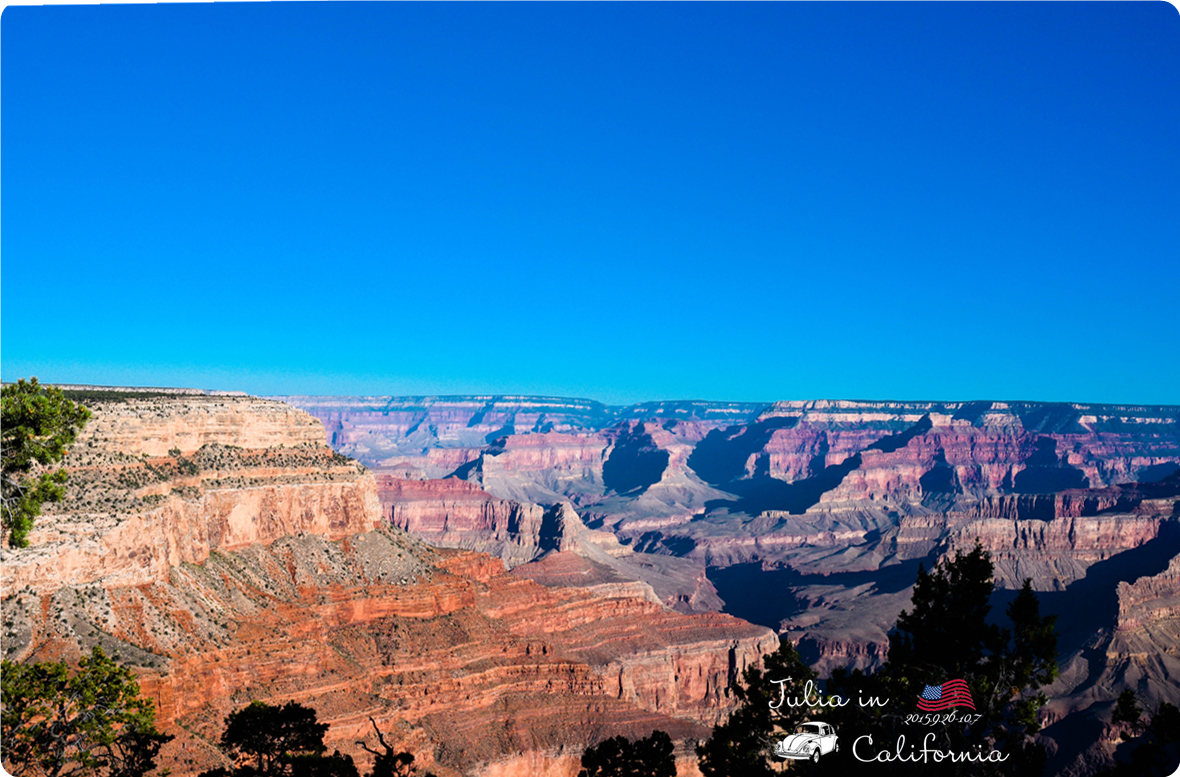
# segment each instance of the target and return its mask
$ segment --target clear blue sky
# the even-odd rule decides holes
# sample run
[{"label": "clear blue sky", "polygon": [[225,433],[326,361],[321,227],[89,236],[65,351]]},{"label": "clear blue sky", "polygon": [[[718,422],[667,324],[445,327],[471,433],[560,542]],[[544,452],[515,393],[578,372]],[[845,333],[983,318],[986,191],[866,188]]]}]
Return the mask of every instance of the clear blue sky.
[{"label": "clear blue sky", "polygon": [[257,393],[540,393],[625,402],[662,398],[757,400],[808,398],[1032,399],[1180,404],[1180,14],[1168,3],[469,4],[273,3],[6,8],[0,21],[0,274],[0,364],[5,379],[239,389]]}]

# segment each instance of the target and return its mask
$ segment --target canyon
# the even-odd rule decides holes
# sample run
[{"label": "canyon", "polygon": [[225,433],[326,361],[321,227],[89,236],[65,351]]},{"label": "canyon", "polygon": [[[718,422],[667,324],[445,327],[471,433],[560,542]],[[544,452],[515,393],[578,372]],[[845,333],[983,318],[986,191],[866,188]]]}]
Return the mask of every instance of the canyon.
[{"label": "canyon", "polygon": [[980,544],[995,563],[994,615],[1030,580],[1046,612],[1058,615],[1061,673],[1041,714],[1051,773],[1082,777],[1108,763],[1117,741],[1107,721],[1120,690],[1133,687],[1148,706],[1180,700],[1180,408],[1029,402],[655,402],[619,408],[587,400],[540,397],[255,397],[122,391],[96,401],[94,418],[69,454],[69,496],[39,519],[26,550],[5,549],[2,579],[4,656],[16,660],[75,659],[96,643],[135,667],[174,740],[164,751],[165,765],[183,776],[223,763],[214,745],[225,714],[255,699],[309,703],[329,725],[328,745],[368,762],[357,742],[373,736],[369,718],[440,775],[576,774],[581,749],[608,736],[666,730],[677,740],[681,774],[696,773],[690,745],[734,707],[730,683],[786,638],[823,677],[838,667],[872,670],[888,659],[888,632],[909,600],[917,570]]},{"label": "canyon", "polygon": [[[1120,689],[1131,686],[1148,706],[1178,701],[1176,581],[1170,562],[1180,554],[1180,408],[1079,403],[810,401],[746,404],[675,401],[615,408],[584,400],[499,396],[473,397],[282,397],[323,421],[332,447],[365,463],[377,475],[382,511],[397,526],[439,545],[482,550],[500,557],[515,573],[555,587],[576,578],[651,590],[648,597],[686,613],[719,610],[771,628],[794,643],[821,676],[838,667],[873,669],[887,659],[889,630],[908,601],[917,570],[979,543],[991,554],[997,575],[993,612],[998,614],[1028,578],[1047,612],[1059,615],[1062,671],[1043,714],[1052,773],[1084,775],[1107,762],[1114,745],[1105,722]],[[554,572],[554,551],[568,558]]]},{"label": "canyon", "polygon": [[[179,776],[226,764],[216,745],[226,714],[255,700],[306,703],[328,724],[327,746],[355,756],[364,772],[370,764],[359,742],[374,744],[373,719],[389,741],[438,774],[521,774],[542,761],[552,773],[576,772],[581,749],[616,733],[636,737],[661,728],[677,738],[684,769],[692,773],[691,740],[704,736],[735,704],[729,686],[740,672],[779,644],[773,631],[718,612],[679,613],[657,601],[650,587],[619,578],[555,544],[543,585],[483,552],[433,547],[389,523],[380,506],[378,481],[364,466],[328,448],[320,422],[286,404],[249,397],[182,395],[140,397],[130,392],[89,405],[95,414],[65,461],[70,477],[66,501],[46,507],[24,549],[5,548],[2,575],[3,657],[15,661],[76,660],[96,645],[136,671],[143,693],[156,702],[160,727],[176,737],[161,752],[160,766]],[[518,514],[544,524],[545,516],[526,509]],[[550,522],[574,521],[557,510]]]}]

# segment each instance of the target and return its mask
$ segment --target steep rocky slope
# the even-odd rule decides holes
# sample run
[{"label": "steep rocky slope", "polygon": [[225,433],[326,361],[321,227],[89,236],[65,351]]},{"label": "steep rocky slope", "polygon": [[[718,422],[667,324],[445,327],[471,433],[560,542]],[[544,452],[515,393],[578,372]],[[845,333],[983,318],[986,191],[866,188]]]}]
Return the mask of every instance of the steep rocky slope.
[{"label": "steep rocky slope", "polygon": [[183,563],[203,563],[212,548],[230,550],[292,534],[312,532],[335,538],[374,528],[378,506],[376,490],[364,468],[325,447],[321,427],[308,416],[279,403],[247,397],[157,396],[140,400],[126,394],[123,400],[93,404],[94,416],[83,430],[67,460],[70,477],[67,503],[47,506],[30,537],[30,548],[5,554],[3,576],[6,589],[29,587],[38,592],[102,581],[108,584],[134,585],[167,580],[171,568]]},{"label": "steep rocky slope", "polygon": [[[546,558],[550,554],[564,552],[612,572],[621,580],[632,581],[668,607],[684,612],[717,611],[723,606],[699,561],[660,554],[641,553],[621,543],[610,531],[588,529],[573,507],[563,500],[547,507],[494,497],[474,483],[455,478],[421,481],[400,479],[384,473],[378,476],[378,492],[387,521],[435,545],[483,551],[501,558],[509,568]],[[539,581],[550,579],[542,570],[526,569],[521,573]]]},{"label": "steep rocky slope", "polygon": [[505,574],[500,564],[479,553],[432,550],[391,528],[349,536],[335,544],[318,535],[285,538],[227,553],[216,550],[204,564],[177,566],[166,583],[124,587],[65,587],[41,596],[25,590],[5,598],[6,647],[15,658],[32,660],[77,654],[95,644],[142,669],[141,684],[158,702],[163,726],[180,737],[167,754],[176,771],[187,772],[218,763],[212,747],[226,713],[256,698],[310,704],[330,726],[328,745],[359,755],[354,742],[370,733],[368,716],[426,760],[457,771],[533,749],[578,748],[616,732],[636,736],[659,727],[679,737],[702,735],[728,707],[730,675],[775,646],[773,634],[720,614],[681,616],[623,590],[604,596],[578,588],[548,588]]},{"label": "steep rocky slope", "polygon": [[[163,763],[178,775],[190,775],[221,762],[214,746],[226,713],[255,699],[309,703],[329,725],[328,746],[365,758],[356,742],[372,735],[368,717],[438,773],[518,773],[539,758],[567,770],[584,746],[616,733],[638,736],[660,727],[678,737],[699,736],[732,706],[728,685],[736,673],[778,644],[772,631],[717,613],[681,615],[656,602],[651,589],[619,580],[590,580],[588,589],[569,577],[548,587],[505,570],[503,563],[478,552],[434,549],[382,520],[377,483],[365,469],[326,448],[317,422],[278,403],[249,398],[124,396],[95,406],[95,418],[67,460],[71,476],[68,499],[40,518],[28,549],[5,549],[2,579],[4,656],[14,660],[75,659],[95,644],[137,668],[142,686],[157,702],[163,727],[178,737],[163,752]],[[576,516],[552,510],[557,556]]]},{"label": "steep rocky slope", "polygon": [[[995,554],[1000,584],[1011,588],[1030,576],[1038,590],[1062,590],[1097,562],[1150,541],[1171,517],[1171,504],[1119,486],[1128,482],[1157,480],[1180,468],[1180,408],[1001,402],[778,402],[745,421],[732,418],[753,408],[701,403],[658,403],[651,407],[611,408],[576,400],[485,398],[397,399],[294,398],[337,426],[336,443],[351,449],[374,437],[399,450],[414,450],[421,461],[463,449],[462,463],[445,473],[450,479],[408,483],[432,473],[401,460],[381,472],[383,509],[404,527],[442,544],[488,550],[514,565],[538,558],[547,550],[539,535],[546,510],[565,503],[590,530],[609,531],[643,568],[619,572],[662,589],[664,599],[709,607],[714,594],[698,584],[699,572],[746,565],[828,577],[904,567],[979,540]],[[648,561],[657,557],[692,563],[661,583],[654,578],[668,564]],[[738,589],[731,589],[726,607],[751,617]],[[896,608],[884,608],[875,620],[891,624]],[[478,522],[459,515],[478,506],[485,512]]]},{"label": "steep rocky slope", "polygon": [[[1089,769],[1106,758],[1086,741],[1122,687],[1139,687],[1153,700],[1179,701],[1172,658],[1180,642],[1170,601],[1180,584],[1164,571],[1180,549],[1180,408],[1031,402],[778,402],[761,409],[666,403],[647,408],[605,408],[585,402],[516,398],[381,399],[391,418],[414,410],[395,424],[372,400],[358,400],[368,414],[356,422],[347,399],[294,399],[337,426],[333,444],[363,454],[374,439],[392,456],[369,458],[384,479],[379,496],[386,514],[403,516],[398,524],[442,544],[485,549],[506,559],[517,574],[556,588],[579,579],[598,586],[648,585],[659,600],[686,610],[717,608],[788,634],[822,674],[838,666],[875,667],[886,659],[888,630],[908,600],[917,568],[980,542],[994,557],[998,589],[994,609],[999,614],[1025,578],[1030,578],[1046,610],[1060,615],[1062,659],[1067,670],[1045,715],[1056,770]],[[561,511],[563,531],[545,520]]]}]

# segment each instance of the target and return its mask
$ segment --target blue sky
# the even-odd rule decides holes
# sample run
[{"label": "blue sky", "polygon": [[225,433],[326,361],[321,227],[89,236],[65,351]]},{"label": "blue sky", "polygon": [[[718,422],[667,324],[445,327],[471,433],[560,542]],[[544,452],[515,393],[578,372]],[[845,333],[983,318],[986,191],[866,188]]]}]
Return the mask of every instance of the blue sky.
[{"label": "blue sky", "polygon": [[7,8],[0,19],[0,365],[5,381],[36,374],[43,381],[192,386],[277,394],[535,393],[625,402],[664,398],[760,400],[813,398],[1016,399],[1180,404],[1180,14],[1168,3],[462,4],[272,3]]}]

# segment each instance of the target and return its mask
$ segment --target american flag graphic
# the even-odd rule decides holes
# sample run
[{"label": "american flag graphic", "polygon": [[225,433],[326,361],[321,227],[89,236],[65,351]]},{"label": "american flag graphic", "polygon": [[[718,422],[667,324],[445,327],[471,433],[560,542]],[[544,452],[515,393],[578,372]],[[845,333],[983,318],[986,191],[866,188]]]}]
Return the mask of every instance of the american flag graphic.
[{"label": "american flag graphic", "polygon": [[918,702],[918,709],[929,712],[941,711],[958,706],[963,706],[975,710],[972,697],[964,679],[947,681],[939,685],[926,685]]}]

